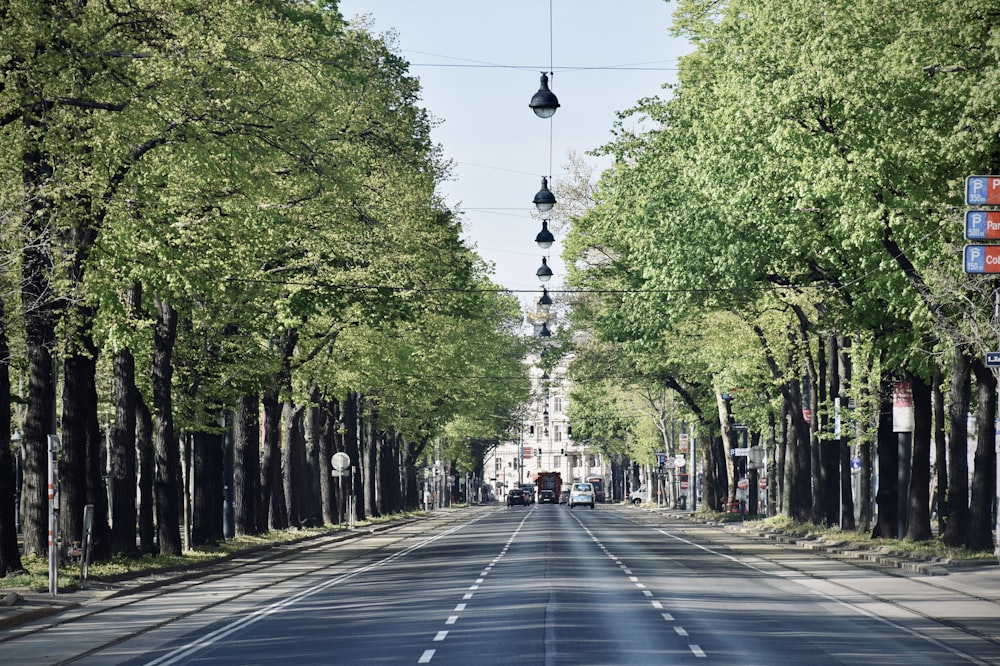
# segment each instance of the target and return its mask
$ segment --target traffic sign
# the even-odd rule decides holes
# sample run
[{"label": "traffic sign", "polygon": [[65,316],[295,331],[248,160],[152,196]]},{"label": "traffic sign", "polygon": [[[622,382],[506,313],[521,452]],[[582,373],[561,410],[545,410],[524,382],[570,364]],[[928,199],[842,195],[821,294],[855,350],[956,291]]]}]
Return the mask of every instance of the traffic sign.
[{"label": "traffic sign", "polygon": [[985,274],[1000,273],[1000,245],[966,245],[964,249],[964,271],[968,274]]},{"label": "traffic sign", "polygon": [[1000,240],[1000,210],[970,210],[966,212],[965,223],[965,237],[969,240]]},{"label": "traffic sign", "polygon": [[749,487],[749,483],[748,479],[744,477],[739,479],[737,485],[738,489],[748,489]]},{"label": "traffic sign", "polygon": [[350,467],[351,462],[348,454],[343,452],[337,452],[332,457],[331,464],[334,471],[343,471]]},{"label": "traffic sign", "polygon": [[730,451],[732,456],[741,457],[750,457],[750,447],[737,447],[735,448],[731,448]]},{"label": "traffic sign", "polygon": [[675,456],[673,463],[676,468],[683,468],[686,464],[686,458],[683,456]]},{"label": "traffic sign", "polygon": [[1000,176],[991,175],[987,176],[983,175],[971,176],[966,177],[965,200],[966,205],[1000,205]]},{"label": "traffic sign", "polygon": [[1000,367],[1000,352],[986,352],[985,357],[985,362],[986,366],[991,367]]}]

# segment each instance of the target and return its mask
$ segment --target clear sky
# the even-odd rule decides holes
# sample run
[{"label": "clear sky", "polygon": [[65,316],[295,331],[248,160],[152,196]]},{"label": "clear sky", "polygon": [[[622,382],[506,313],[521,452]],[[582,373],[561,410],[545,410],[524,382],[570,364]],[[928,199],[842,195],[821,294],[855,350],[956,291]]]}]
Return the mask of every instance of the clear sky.
[{"label": "clear sky", "polygon": [[[630,108],[643,97],[666,94],[661,85],[676,80],[677,57],[690,51],[690,45],[668,34],[675,3],[654,0],[340,0],[340,11],[349,21],[363,14],[373,19],[375,33],[396,32],[398,51],[408,62],[423,88],[422,104],[439,122],[431,137],[455,165],[455,178],[441,188],[448,206],[460,208],[466,238],[495,269],[494,281],[517,293],[522,302],[534,304],[542,290],[535,274],[545,253],[533,241],[541,225],[533,216],[532,199],[541,186],[541,177],[552,175],[554,189],[565,171],[570,152],[581,155],[609,141],[617,112]],[[550,121],[537,118],[527,104],[538,88],[541,71],[554,71],[550,86],[562,105]],[[557,242],[548,252],[555,275],[549,289],[558,287],[561,275],[559,232],[555,230]],[[585,158],[601,169],[609,162]]]}]

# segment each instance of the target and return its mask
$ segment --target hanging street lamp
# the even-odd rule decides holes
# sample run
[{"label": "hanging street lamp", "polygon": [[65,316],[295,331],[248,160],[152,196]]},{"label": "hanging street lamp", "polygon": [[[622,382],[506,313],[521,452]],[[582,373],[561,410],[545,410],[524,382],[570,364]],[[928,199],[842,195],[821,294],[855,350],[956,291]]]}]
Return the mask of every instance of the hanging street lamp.
[{"label": "hanging street lamp", "polygon": [[542,261],[542,265],[537,269],[536,274],[538,278],[543,284],[548,282],[553,276],[553,272],[547,264],[547,260],[543,256]]},{"label": "hanging street lamp", "polygon": [[548,230],[548,220],[542,220],[542,229],[536,236],[535,241],[541,249],[547,249],[553,245],[554,241],[554,235]]},{"label": "hanging street lamp", "polygon": [[537,304],[539,309],[544,313],[549,313],[551,309],[553,302],[547,291],[547,288],[543,287],[543,293],[539,300]]},{"label": "hanging street lamp", "polygon": [[542,182],[541,189],[534,195],[533,202],[539,212],[546,212],[552,209],[556,201],[556,200],[553,194],[548,188],[546,177],[542,177]]},{"label": "hanging street lamp", "polygon": [[548,73],[542,72],[540,80],[540,88],[532,97],[529,103],[529,106],[537,116],[543,119],[552,117],[560,105],[557,98],[549,89]]}]

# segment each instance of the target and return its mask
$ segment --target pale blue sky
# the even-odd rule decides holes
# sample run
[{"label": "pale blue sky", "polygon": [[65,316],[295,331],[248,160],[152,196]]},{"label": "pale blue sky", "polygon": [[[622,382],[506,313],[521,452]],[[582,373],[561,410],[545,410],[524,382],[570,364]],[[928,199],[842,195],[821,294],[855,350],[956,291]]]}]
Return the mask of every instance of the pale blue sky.
[{"label": "pale blue sky", "polygon": [[[544,253],[533,241],[541,225],[532,216],[532,199],[546,174],[558,181],[571,151],[582,154],[609,141],[616,112],[630,108],[642,97],[663,94],[662,83],[676,81],[677,57],[691,51],[688,44],[667,34],[675,4],[654,0],[340,0],[341,13],[349,20],[363,13],[373,18],[375,32],[396,31],[400,54],[411,63],[411,72],[420,79],[424,91],[422,103],[441,123],[432,134],[445,156],[456,163],[455,180],[445,184],[442,192],[449,206],[461,206],[466,237],[495,268],[494,281],[518,293],[522,302],[534,304],[541,289],[535,274]],[[541,70],[555,72],[550,85],[562,105],[551,120],[538,119],[527,106],[538,86]],[[556,273],[550,287],[558,287],[561,272],[559,232],[549,263]],[[608,165],[588,157],[590,162],[602,167]]]}]

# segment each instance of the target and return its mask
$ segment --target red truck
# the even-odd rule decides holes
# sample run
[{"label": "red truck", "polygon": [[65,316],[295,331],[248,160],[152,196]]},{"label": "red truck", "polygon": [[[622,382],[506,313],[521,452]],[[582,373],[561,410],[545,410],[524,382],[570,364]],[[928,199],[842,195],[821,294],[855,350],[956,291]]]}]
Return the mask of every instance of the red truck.
[{"label": "red truck", "polygon": [[545,503],[556,504],[560,503],[561,487],[562,489],[561,474],[558,472],[539,472],[534,479],[537,489],[537,500],[539,504]]}]

